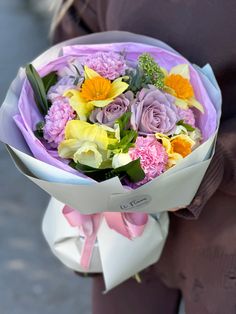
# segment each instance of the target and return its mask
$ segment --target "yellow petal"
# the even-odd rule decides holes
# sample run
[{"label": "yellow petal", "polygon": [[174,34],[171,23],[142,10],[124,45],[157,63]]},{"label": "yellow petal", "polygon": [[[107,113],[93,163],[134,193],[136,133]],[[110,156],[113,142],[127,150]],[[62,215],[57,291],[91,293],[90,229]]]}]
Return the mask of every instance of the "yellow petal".
[{"label": "yellow petal", "polygon": [[84,68],[85,79],[91,79],[96,77],[100,77],[100,75],[95,71],[85,65]]},{"label": "yellow petal", "polygon": [[78,89],[70,89],[66,91],[65,91],[63,95],[65,97],[70,98],[68,99],[72,98],[72,97],[77,99],[78,97],[78,101],[79,99],[81,103],[84,103],[85,101],[82,97],[80,100],[80,93]]},{"label": "yellow petal", "polygon": [[161,133],[156,133],[155,136],[156,138],[161,140],[162,142],[162,144],[166,151],[168,155],[172,153],[172,148],[171,143],[169,137]]},{"label": "yellow petal", "polygon": [[165,77],[169,76],[168,75],[168,72],[165,68],[161,67],[161,69]]},{"label": "yellow petal", "polygon": [[169,155],[168,164],[168,168],[170,168],[176,165],[179,161],[183,159],[183,158],[180,154],[176,153],[172,153],[174,154]]},{"label": "yellow petal", "polygon": [[169,74],[171,75],[172,74],[178,74],[185,78],[186,79],[190,80],[190,78],[189,65],[187,64],[181,64],[179,65],[178,65],[172,68]]},{"label": "yellow petal", "polygon": [[176,97],[177,94],[176,93],[174,89],[170,88],[170,87],[165,85],[164,87],[164,91],[172,95],[172,96]]},{"label": "yellow petal", "polygon": [[73,89],[66,91],[64,94],[65,97],[69,98],[69,102],[71,106],[76,112],[80,119],[81,120],[86,121],[88,117],[94,106],[93,105],[93,104],[87,102],[81,97],[81,93],[78,90]]},{"label": "yellow petal", "polygon": [[98,125],[101,127],[107,132],[108,140],[108,145],[113,145],[120,141],[120,129],[117,130],[117,128],[115,129],[114,127],[114,129],[105,125]]},{"label": "yellow petal", "polygon": [[190,143],[191,146],[193,147],[195,145],[195,141],[191,139],[191,137],[185,134],[181,134],[174,136],[170,139],[171,143],[172,141],[177,139]]},{"label": "yellow petal", "polygon": [[127,89],[129,85],[127,83],[123,82],[119,79],[118,79],[114,81],[113,81],[111,85],[111,88],[108,95],[108,98],[112,98],[113,99],[117,97],[121,94]]},{"label": "yellow petal", "polygon": [[114,127],[115,133],[115,137],[118,141],[119,143],[120,141],[120,125],[116,123],[115,123]]},{"label": "yellow petal", "polygon": [[188,102],[189,101],[178,98],[176,98],[175,101],[175,105],[180,108],[183,109],[188,109]]},{"label": "yellow petal", "polygon": [[94,100],[89,102],[88,104],[89,104],[94,107],[99,107],[101,108],[106,106],[112,102],[113,100],[113,98],[108,98],[110,99],[102,100]]},{"label": "yellow petal", "polygon": [[173,153],[177,153],[185,157],[192,153],[192,149],[195,143],[189,136],[184,134],[180,134],[180,135],[175,136],[170,139]]},{"label": "yellow petal", "polygon": [[94,168],[99,168],[103,160],[102,155],[99,151],[97,145],[94,143],[88,142],[84,142],[81,146],[75,153],[73,157],[74,161]]},{"label": "yellow petal", "polygon": [[82,142],[88,141],[97,144],[100,149],[106,150],[108,145],[109,145],[109,139],[106,131],[100,126],[95,124],[91,124],[84,121],[78,120],[72,120],[67,123],[65,130],[65,135],[66,139],[70,139],[73,138],[78,140]]},{"label": "yellow petal", "polygon": [[166,135],[162,133],[155,133],[155,136],[157,139],[168,138],[166,139],[170,138]]},{"label": "yellow petal", "polygon": [[204,113],[204,109],[203,105],[194,98],[192,98],[188,100],[189,107],[190,106],[197,108],[201,113]]},{"label": "yellow petal", "polygon": [[81,142],[76,139],[69,139],[61,142],[58,148],[58,153],[61,158],[73,158],[74,153],[77,151],[81,144]]}]

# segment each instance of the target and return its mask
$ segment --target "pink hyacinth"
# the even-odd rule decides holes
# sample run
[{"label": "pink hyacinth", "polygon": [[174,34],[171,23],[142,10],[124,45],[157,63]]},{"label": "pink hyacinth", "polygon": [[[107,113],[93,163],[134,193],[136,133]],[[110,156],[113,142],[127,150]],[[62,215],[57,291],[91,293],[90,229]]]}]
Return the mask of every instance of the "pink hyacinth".
[{"label": "pink hyacinth", "polygon": [[168,160],[168,156],[165,149],[160,142],[158,142],[155,138],[150,136],[148,137],[141,137],[141,136],[136,139],[135,147],[130,149],[129,153],[132,159],[132,160],[141,159],[141,166],[144,171],[146,175],[144,179],[136,184],[136,186],[142,185],[155,178],[161,174],[165,171],[167,162]]},{"label": "pink hyacinth", "polygon": [[75,117],[74,111],[73,109],[68,102],[64,97],[57,97],[53,102],[46,116],[45,117],[45,125],[43,130],[45,141],[46,139],[48,143],[50,143],[52,147],[56,148],[59,144],[60,142],[64,140],[64,137],[65,133],[64,133],[67,122]]},{"label": "pink hyacinth", "polygon": [[193,127],[195,127],[195,119],[193,111],[190,109],[184,109],[178,108],[178,112],[180,119],[184,121],[184,123],[191,125]]},{"label": "pink hyacinth", "polygon": [[85,58],[83,64],[87,66],[95,71],[105,78],[110,79],[108,80],[113,80],[125,74],[126,65],[125,60],[125,58],[120,54],[113,52],[98,52],[94,54],[86,57]]}]

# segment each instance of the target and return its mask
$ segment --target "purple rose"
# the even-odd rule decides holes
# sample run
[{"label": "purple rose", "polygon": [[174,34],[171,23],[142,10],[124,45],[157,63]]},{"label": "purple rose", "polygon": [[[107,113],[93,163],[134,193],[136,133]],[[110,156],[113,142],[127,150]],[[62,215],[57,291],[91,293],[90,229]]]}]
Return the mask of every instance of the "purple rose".
[{"label": "purple rose", "polygon": [[122,116],[130,107],[130,104],[133,99],[133,93],[129,91],[124,94],[121,95],[115,99],[108,105],[102,108],[98,108],[94,109],[90,115],[89,120],[94,123],[97,123],[104,124],[110,127],[113,127],[116,120]]},{"label": "purple rose", "polygon": [[146,134],[163,133],[167,135],[173,134],[175,130],[176,124],[179,120],[178,110],[174,103],[174,97],[157,89],[156,87],[150,85],[149,88],[143,88],[137,95],[136,101],[132,104],[131,109],[132,113],[131,122],[132,127],[136,130],[141,134]]}]

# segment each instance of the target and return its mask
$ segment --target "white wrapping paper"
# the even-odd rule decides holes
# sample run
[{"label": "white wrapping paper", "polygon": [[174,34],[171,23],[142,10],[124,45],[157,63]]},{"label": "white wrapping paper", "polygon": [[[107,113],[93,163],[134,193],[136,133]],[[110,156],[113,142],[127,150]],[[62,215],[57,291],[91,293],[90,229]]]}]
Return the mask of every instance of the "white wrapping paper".
[{"label": "white wrapping paper", "polygon": [[[111,289],[130,277],[156,262],[160,256],[168,231],[169,222],[167,213],[163,212],[159,216],[157,220],[150,216],[142,236],[132,240],[126,238],[108,227],[105,220],[102,221],[97,237],[97,242],[94,248],[90,266],[88,273],[99,273],[103,272],[107,291]],[[52,198],[45,213],[42,226],[43,233],[53,253],[68,267],[79,272],[83,272],[80,262],[83,240],[80,236],[79,229],[69,225],[63,216],[62,211],[64,204]]]}]

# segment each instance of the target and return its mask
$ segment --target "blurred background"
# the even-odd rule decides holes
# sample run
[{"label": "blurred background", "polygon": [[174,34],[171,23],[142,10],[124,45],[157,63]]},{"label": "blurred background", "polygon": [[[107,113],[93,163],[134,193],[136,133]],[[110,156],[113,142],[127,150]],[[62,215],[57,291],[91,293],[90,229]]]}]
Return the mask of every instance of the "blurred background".
[{"label": "blurred background", "polygon": [[[49,197],[41,190],[21,175],[14,166],[3,145],[0,143],[0,292],[0,314],[7,314],[62,314],[66,313],[75,314],[91,314],[90,296],[91,292],[91,283],[89,278],[78,277],[71,271],[62,265],[51,253],[41,233],[41,222]],[[0,103],[2,103],[10,83],[16,74],[19,66],[24,65],[50,46],[48,35],[51,15],[48,9],[51,0],[0,0],[0,41],[1,45],[0,54]]]}]

